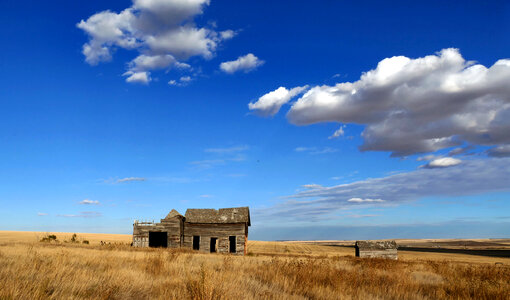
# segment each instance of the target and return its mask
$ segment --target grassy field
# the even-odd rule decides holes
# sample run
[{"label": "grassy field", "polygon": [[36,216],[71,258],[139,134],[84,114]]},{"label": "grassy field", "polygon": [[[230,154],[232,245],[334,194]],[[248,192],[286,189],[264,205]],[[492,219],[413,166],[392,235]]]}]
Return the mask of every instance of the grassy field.
[{"label": "grassy field", "polygon": [[[31,232],[0,232],[0,299],[217,299],[468,299],[510,299],[510,259],[435,253],[399,252],[399,261],[354,258],[352,248],[297,242],[269,242],[249,241],[248,256],[243,257],[215,254],[203,254],[180,249],[136,249],[129,246],[131,235],[78,234],[78,241],[88,240],[90,244],[70,243],[71,233],[56,233],[58,243],[52,242],[37,242],[46,234]],[[102,246],[101,241],[111,243]]]}]

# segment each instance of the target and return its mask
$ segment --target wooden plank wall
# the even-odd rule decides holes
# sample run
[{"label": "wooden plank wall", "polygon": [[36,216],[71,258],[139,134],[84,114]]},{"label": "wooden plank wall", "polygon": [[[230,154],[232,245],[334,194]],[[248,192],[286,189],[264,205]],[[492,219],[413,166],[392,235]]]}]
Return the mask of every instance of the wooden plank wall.
[{"label": "wooden plank wall", "polygon": [[217,251],[220,253],[229,253],[229,236],[236,236],[236,254],[241,255],[245,253],[246,236],[247,236],[246,226],[244,223],[230,224],[197,224],[184,222],[184,238],[183,247],[189,248],[193,248],[193,236],[200,236],[200,251],[206,252],[210,252],[210,242],[211,238],[217,238]]},{"label": "wooden plank wall", "polygon": [[364,258],[381,258],[392,259],[397,260],[398,258],[397,249],[391,249],[369,250],[359,249],[359,257]]},{"label": "wooden plank wall", "polygon": [[182,246],[183,226],[183,221],[178,217],[173,218],[161,220],[161,223],[155,223],[151,225],[139,225],[135,223],[133,229],[133,247],[149,247],[149,232],[167,232],[167,239],[168,247],[178,247]]}]

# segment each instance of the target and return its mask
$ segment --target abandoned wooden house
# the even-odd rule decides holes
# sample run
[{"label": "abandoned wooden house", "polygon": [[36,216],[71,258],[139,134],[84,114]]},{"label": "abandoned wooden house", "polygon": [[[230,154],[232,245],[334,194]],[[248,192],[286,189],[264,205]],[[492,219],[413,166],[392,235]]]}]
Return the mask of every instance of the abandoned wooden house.
[{"label": "abandoned wooden house", "polygon": [[397,245],[395,241],[356,241],[355,246],[355,253],[356,257],[367,258],[384,258],[398,260],[397,249]]},{"label": "abandoned wooden house", "polygon": [[238,208],[208,209],[188,209],[183,216],[173,209],[160,223],[148,222],[139,222],[135,220],[133,227],[133,247],[170,247],[174,248],[181,247],[207,252],[230,253],[244,255],[246,252],[248,233],[248,226],[251,226],[250,220],[249,207],[236,207]]}]

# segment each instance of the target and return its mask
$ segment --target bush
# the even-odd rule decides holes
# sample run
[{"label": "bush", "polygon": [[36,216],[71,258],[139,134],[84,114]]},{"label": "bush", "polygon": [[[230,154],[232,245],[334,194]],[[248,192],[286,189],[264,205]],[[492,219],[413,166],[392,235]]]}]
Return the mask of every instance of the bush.
[{"label": "bush", "polygon": [[87,240],[83,240],[82,243],[85,244],[89,244],[89,241]]},{"label": "bush", "polygon": [[71,238],[70,241],[70,242],[74,243],[78,243],[78,240],[77,235],[78,234],[74,233]]},{"label": "bush", "polygon": [[52,241],[56,242],[57,240],[57,239],[56,235],[53,235],[47,234],[42,238],[41,238],[40,242],[52,242]]}]

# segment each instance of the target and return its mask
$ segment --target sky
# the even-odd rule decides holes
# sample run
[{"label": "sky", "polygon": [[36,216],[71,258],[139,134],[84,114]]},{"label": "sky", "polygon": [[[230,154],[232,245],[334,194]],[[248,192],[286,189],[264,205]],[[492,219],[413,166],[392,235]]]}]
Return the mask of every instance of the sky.
[{"label": "sky", "polygon": [[4,1],[0,2],[0,70],[0,230],[86,232],[131,234],[134,220],[160,220],[173,208],[184,214],[187,208],[251,207],[250,240],[369,239],[404,238],[510,238],[510,3],[503,1],[394,1],[390,4],[379,1],[225,1],[210,0],[56,1]]}]

